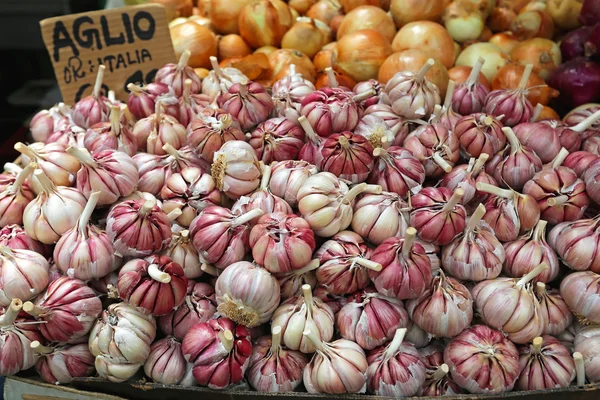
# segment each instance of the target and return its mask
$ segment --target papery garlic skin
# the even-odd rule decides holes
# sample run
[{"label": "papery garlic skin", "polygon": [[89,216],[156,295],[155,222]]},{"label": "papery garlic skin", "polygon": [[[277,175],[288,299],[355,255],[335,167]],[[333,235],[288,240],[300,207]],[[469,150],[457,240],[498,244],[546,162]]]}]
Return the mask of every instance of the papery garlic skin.
[{"label": "papery garlic skin", "polygon": [[535,292],[540,302],[543,316],[547,323],[544,328],[543,333],[547,335],[552,335],[556,336],[562,333],[572,324],[574,316],[558,290],[552,289],[548,290],[545,284],[538,282],[536,285]]},{"label": "papery garlic skin", "polygon": [[226,196],[234,200],[240,197],[251,193],[258,188],[260,182],[259,178],[261,174],[259,163],[253,148],[248,143],[238,140],[233,140],[224,143],[219,150],[215,152],[211,169],[211,174],[216,182],[217,188],[223,192]]},{"label": "papery garlic skin", "polygon": [[514,344],[504,337],[501,332],[483,325],[474,325],[450,341],[444,352],[444,361],[450,368],[451,376],[456,383],[471,393],[480,394],[488,394],[501,393],[512,390],[519,375],[519,353]]},{"label": "papery garlic skin", "polygon": [[121,361],[119,358],[112,357],[109,355],[102,354],[95,357],[95,368],[99,376],[108,380],[108,381],[117,383],[124,382],[134,376],[139,369],[144,363],[130,363]]},{"label": "papery garlic skin", "polygon": [[590,271],[585,271],[581,272],[575,272],[568,275],[562,280],[560,287],[560,293],[565,302],[583,324],[589,323],[600,324],[600,275]]},{"label": "papery garlic skin", "polygon": [[305,161],[299,160],[288,160],[277,162],[272,164],[271,169],[271,178],[269,182],[269,188],[272,194],[283,199],[292,207],[296,207],[298,203],[297,193],[303,185],[307,178],[319,172],[317,167]]},{"label": "papery garlic skin", "polygon": [[180,232],[173,234],[173,239],[168,248],[163,251],[163,254],[169,257],[183,268],[184,274],[188,279],[197,279],[205,273],[201,270],[202,263],[199,258],[199,255],[190,238],[188,230],[183,230]]},{"label": "papery garlic skin", "polygon": [[570,268],[577,271],[582,271],[589,270],[596,273],[600,273],[600,254],[597,250],[600,245],[600,219],[596,217],[593,219],[585,219],[569,222],[563,222],[553,227],[548,236],[548,242],[556,252],[560,259]]},{"label": "papery garlic skin", "polygon": [[368,183],[380,185],[384,191],[396,193],[403,198],[407,197],[409,193],[413,194],[417,192],[421,189],[426,176],[425,169],[421,163],[409,150],[396,146],[392,146],[385,149],[375,149],[373,153],[375,157],[374,166],[372,171],[367,179]]},{"label": "papery garlic skin", "polygon": [[225,142],[233,140],[245,140],[244,134],[237,119],[233,117],[224,110],[220,109],[206,108],[188,125],[187,136],[188,143],[198,156],[207,162],[211,162],[214,157],[214,153],[220,149]]},{"label": "papery garlic skin", "polygon": [[168,385],[173,385],[192,386],[194,381],[191,375],[192,365],[186,362],[183,355],[181,342],[170,335],[152,344],[148,358],[144,364],[144,371],[146,375],[156,382]]},{"label": "papery garlic skin", "polygon": [[520,390],[541,390],[565,387],[569,386],[576,377],[575,364],[569,350],[556,339],[551,336],[545,335],[534,339],[533,344],[522,346],[519,351],[520,354],[519,361],[521,373],[515,387]]},{"label": "papery garlic skin", "polygon": [[445,364],[443,359],[444,351],[444,347],[439,342],[435,342],[425,347],[418,349],[419,354],[426,370],[426,376],[425,381],[422,386],[417,395],[422,396],[432,396],[436,397],[443,396],[461,394],[464,390],[453,381],[449,373],[449,367]]},{"label": "papery garlic skin", "polygon": [[71,345],[62,345],[58,347],[49,348],[50,353],[41,352],[38,360],[35,366],[37,372],[39,373],[43,380],[51,384],[68,384],[75,378],[91,376],[94,372],[95,368],[95,358],[90,352],[86,343]]},{"label": "papery garlic skin", "polygon": [[597,325],[591,325],[580,330],[577,334],[574,341],[574,350],[581,353],[583,355],[585,364],[585,374],[588,380],[593,383],[600,381],[600,327]]},{"label": "papery garlic skin", "polygon": [[360,235],[366,240],[375,245],[381,244],[385,239],[395,236],[402,236],[409,226],[409,206],[398,194],[390,192],[382,192],[379,194],[365,194],[355,202],[352,223],[352,230]]},{"label": "papery garlic skin", "polygon": [[43,256],[35,252],[28,250],[12,249],[2,246],[0,249],[0,306],[6,307],[11,304],[12,299],[18,299],[25,301],[32,299],[47,288],[49,281],[49,263]]}]

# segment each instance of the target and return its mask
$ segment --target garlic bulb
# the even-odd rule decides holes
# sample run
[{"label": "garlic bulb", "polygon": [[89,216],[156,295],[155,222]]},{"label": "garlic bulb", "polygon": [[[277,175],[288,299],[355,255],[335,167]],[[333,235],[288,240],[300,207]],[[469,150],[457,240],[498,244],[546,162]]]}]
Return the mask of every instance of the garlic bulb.
[{"label": "garlic bulb", "polygon": [[203,272],[201,268],[202,263],[199,259],[199,255],[190,238],[190,234],[188,230],[183,230],[173,234],[172,240],[168,248],[163,251],[163,254],[169,257],[176,263],[180,265],[183,269],[185,277],[189,279],[196,279],[203,275]]},{"label": "garlic bulb", "polygon": [[297,193],[303,185],[307,178],[318,173],[317,167],[305,161],[299,160],[288,160],[284,161],[276,162],[271,165],[271,177],[269,183],[269,189],[273,195],[283,199],[292,207],[296,207],[298,203]]},{"label": "garlic bulb", "polygon": [[73,105],[72,116],[73,122],[77,125],[83,128],[88,128],[99,122],[107,121],[109,112],[109,99],[101,94],[103,84],[104,74],[106,67],[103,65],[99,65],[95,83],[93,87],[92,94],[81,99]]},{"label": "garlic bulb", "polygon": [[0,245],[8,247],[14,250],[15,249],[31,250],[45,256],[50,256],[50,247],[30,238],[26,233],[24,228],[21,225],[11,224],[0,229]]},{"label": "garlic bulb", "polygon": [[462,232],[465,226],[466,212],[465,208],[459,204],[464,194],[463,190],[458,188],[453,192],[449,189],[443,187],[437,188],[428,187],[423,189],[415,195],[411,197],[411,202],[412,210],[410,215],[411,221],[411,225],[415,227],[418,233],[420,239],[438,245],[444,245],[448,244],[457,236]]},{"label": "garlic bulb", "polygon": [[462,389],[452,379],[449,373],[449,369],[448,365],[444,363],[443,356],[444,352],[444,348],[440,343],[435,343],[418,350],[426,370],[426,374],[425,381],[417,394],[420,396],[432,396],[437,397],[450,395],[454,395],[462,393]]},{"label": "garlic bulb", "polygon": [[13,299],[18,299],[21,301],[26,301],[32,299],[47,288],[49,281],[49,263],[43,256],[30,250],[12,249],[4,246],[0,246],[0,306],[6,307],[10,305]]},{"label": "garlic bulb", "polygon": [[38,357],[35,367],[43,380],[51,384],[68,384],[75,378],[86,377],[91,376],[94,372],[94,357],[90,352],[86,343],[71,345],[45,346],[38,341],[32,341],[31,347]]},{"label": "garlic bulb", "polygon": [[409,225],[409,206],[398,194],[391,192],[382,192],[379,194],[365,194],[355,203],[352,222],[352,230],[374,245],[380,245],[386,238],[403,235]]},{"label": "garlic bulb", "polygon": [[276,278],[279,282],[281,295],[281,299],[284,300],[301,293],[301,288],[304,284],[308,284],[313,290],[317,284],[317,279],[314,270],[318,268],[320,264],[319,259],[312,259],[311,261],[301,268],[285,273],[274,274]]},{"label": "garlic bulb", "polygon": [[596,382],[600,381],[600,368],[599,370],[600,362],[600,326],[596,325],[591,325],[580,330],[577,334],[574,341],[574,350],[582,354],[585,362],[585,375],[590,382]]},{"label": "garlic bulb", "polygon": [[104,354],[102,354],[95,357],[95,363],[94,363],[96,371],[101,378],[104,378],[111,382],[121,383],[127,380],[134,376],[139,369],[144,363],[134,363],[124,362],[117,358]]},{"label": "garlic bulb", "polygon": [[250,194],[259,187],[260,182],[259,178],[261,173],[259,163],[253,148],[248,143],[238,140],[232,140],[224,143],[219,150],[214,153],[214,157],[211,169],[211,173],[216,183],[218,189],[220,190],[228,197],[235,200],[242,196]]},{"label": "garlic bulb", "polygon": [[413,194],[418,192],[421,188],[426,176],[425,169],[421,163],[409,150],[396,146],[392,146],[385,149],[381,148],[377,148],[372,152],[375,157],[375,161],[373,169],[367,180],[368,183],[380,185],[384,191],[393,192],[404,198],[410,193]]},{"label": "garlic bulb", "polygon": [[226,316],[239,324],[249,327],[253,327],[268,321],[280,302],[280,291],[278,281],[266,270],[246,261],[240,261],[230,265],[218,276],[215,286],[219,314]]},{"label": "garlic bulb", "polygon": [[[75,176],[80,167],[80,162],[74,157],[66,152],[67,145],[56,143],[49,144],[35,143],[27,146],[20,142],[13,147],[24,156],[24,162],[35,162],[39,171],[43,171],[47,178],[57,186],[72,186],[75,180]],[[35,176],[31,178],[34,189],[38,192],[42,189]]]},{"label": "garlic bulb", "polygon": [[532,344],[520,347],[519,354],[520,375],[515,387],[520,390],[541,390],[565,387],[569,386],[575,378],[575,364],[568,349],[552,336],[544,335],[545,336],[533,338]]},{"label": "garlic bulb", "polygon": [[460,156],[459,149],[459,143],[453,132],[448,130],[445,126],[439,123],[433,123],[420,126],[415,130],[409,134],[404,142],[404,147],[414,155],[423,165],[427,177],[437,178],[451,171],[453,165],[458,161]]},{"label": "garlic bulb", "polygon": [[559,335],[567,329],[573,323],[573,315],[558,291],[552,289],[548,290],[545,284],[541,282],[537,282],[536,285],[535,292],[540,302],[543,316],[547,323],[544,327],[543,333],[547,335]]},{"label": "garlic bulb", "polygon": [[220,109],[207,108],[200,112],[197,116],[190,124],[188,128],[188,133],[187,142],[199,157],[208,162],[212,161],[215,153],[221,148],[224,143],[234,140],[244,141],[245,137],[237,120],[224,110]]},{"label": "garlic bulb", "polygon": [[0,190],[0,227],[4,227],[13,224],[23,224],[23,214],[25,209],[35,196],[26,180],[37,166],[35,163],[31,163],[21,170],[15,178],[11,178],[5,187]]},{"label": "garlic bulb", "polygon": [[581,272],[575,272],[568,275],[562,280],[560,287],[560,294],[570,309],[577,317],[582,324],[600,324],[600,275],[590,271],[585,271]]},{"label": "garlic bulb", "polygon": [[479,182],[490,184],[495,186],[498,184],[493,177],[486,173],[483,169],[485,163],[489,157],[487,153],[481,153],[477,159],[471,158],[468,164],[457,165],[448,173],[443,178],[440,182],[440,186],[445,187],[453,191],[457,188],[461,188],[464,192],[462,200],[462,204],[472,206],[476,206],[480,203],[484,202],[488,199],[489,194],[477,190],[476,185]]},{"label": "garlic bulb", "polygon": [[168,336],[153,343],[150,349],[150,353],[144,365],[144,371],[146,375],[156,382],[168,385],[192,386],[195,382],[192,373],[192,364],[186,362],[183,355],[181,342],[172,336]]},{"label": "garlic bulb", "polygon": [[600,237],[599,229],[600,225],[600,218],[596,217],[592,219],[582,219],[570,222],[564,222],[557,225],[551,230],[548,236],[548,242],[556,252],[562,262],[570,268],[577,271],[584,271],[589,270],[600,274],[600,256],[596,250]]},{"label": "garlic bulb", "polygon": [[425,367],[416,348],[411,344],[403,341],[407,330],[404,328],[399,328],[396,332],[392,341],[386,346],[379,347],[370,352],[367,359],[369,366],[367,370],[367,378],[368,392],[378,396],[405,397],[413,396],[418,392],[425,380]]}]

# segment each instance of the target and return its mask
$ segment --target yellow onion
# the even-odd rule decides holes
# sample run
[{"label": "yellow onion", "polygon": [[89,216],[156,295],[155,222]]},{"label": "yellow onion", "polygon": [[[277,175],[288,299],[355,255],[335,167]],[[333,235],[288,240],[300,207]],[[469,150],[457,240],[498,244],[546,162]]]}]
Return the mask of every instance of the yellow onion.
[{"label": "yellow onion", "polygon": [[186,51],[190,51],[191,55],[189,59],[189,66],[193,68],[211,68],[209,57],[217,55],[217,39],[213,32],[208,27],[202,26],[192,21],[188,21],[177,25],[170,28],[170,32],[176,56],[179,57]]},{"label": "yellow onion", "polygon": [[397,27],[400,28],[410,22],[423,20],[436,21],[440,19],[446,4],[445,0],[433,0],[425,2],[417,0],[391,0],[390,9],[391,14]]},{"label": "yellow onion", "polygon": [[428,56],[437,59],[443,63],[447,68],[451,68],[454,64],[454,53],[453,40],[446,29],[442,26],[435,22],[427,21],[411,22],[403,26],[394,37],[392,43],[392,51],[399,52],[409,49],[413,49],[420,50]]},{"label": "yellow onion", "polygon": [[[300,17],[283,36],[281,40],[281,48],[286,49],[294,49],[302,52],[310,58],[312,59],[321,49],[324,44],[328,41],[330,34],[326,36],[317,25],[323,22],[305,17]],[[329,31],[329,27],[325,25],[321,28]]]},{"label": "yellow onion", "polygon": [[292,16],[287,4],[280,0],[257,0],[246,5],[241,11],[239,15],[239,26],[240,34],[245,41],[253,48],[257,48],[270,45],[279,47],[282,39],[286,31],[289,30],[293,23]]},{"label": "yellow onion", "polygon": [[500,68],[504,66],[510,58],[509,54],[504,52],[496,45],[489,43],[474,43],[465,48],[459,55],[455,64],[458,66],[475,66],[479,57],[485,58],[485,63],[481,70],[487,79],[491,82]]},{"label": "yellow onion", "polygon": [[334,56],[333,65],[335,69],[347,75],[351,78],[357,81],[364,81],[377,78],[380,67],[384,62],[392,53],[392,49],[388,40],[378,31],[371,29],[365,29],[346,34],[338,40]]},{"label": "yellow onion", "polygon": [[481,35],[485,27],[485,18],[480,11],[476,3],[470,1],[460,0],[455,0],[445,8],[443,18],[444,24],[450,35],[454,40],[460,43],[468,42],[478,39]]},{"label": "yellow onion", "polygon": [[255,0],[236,0],[225,2],[221,0],[208,0],[210,13],[209,13],[212,24],[216,32],[224,35],[227,34],[235,34],[239,33],[238,17],[244,7]]},{"label": "yellow onion", "polygon": [[346,13],[339,26],[337,32],[337,40],[340,40],[345,35],[359,30],[370,29],[379,31],[391,44],[396,32],[396,28],[390,15],[379,7],[372,5],[361,5]]}]

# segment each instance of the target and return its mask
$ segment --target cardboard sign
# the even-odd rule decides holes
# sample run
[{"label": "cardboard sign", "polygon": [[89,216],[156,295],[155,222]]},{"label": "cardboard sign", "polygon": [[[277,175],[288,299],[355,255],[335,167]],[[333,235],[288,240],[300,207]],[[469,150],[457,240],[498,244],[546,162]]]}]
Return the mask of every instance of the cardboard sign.
[{"label": "cardboard sign", "polygon": [[126,86],[130,83],[151,83],[157,70],[166,64],[175,62],[175,58],[164,7],[158,4],[143,5],[55,17],[40,21],[42,36],[53,64],[64,102],[71,105],[80,99],[91,94],[99,66],[103,64],[106,68],[102,87],[104,95],[110,90],[115,91],[116,97],[121,100],[127,100]]}]

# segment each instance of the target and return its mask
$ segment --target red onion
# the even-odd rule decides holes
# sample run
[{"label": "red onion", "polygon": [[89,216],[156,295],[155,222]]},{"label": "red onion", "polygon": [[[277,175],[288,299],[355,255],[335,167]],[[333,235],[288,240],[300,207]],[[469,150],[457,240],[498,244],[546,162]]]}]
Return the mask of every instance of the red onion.
[{"label": "red onion", "polygon": [[542,314],[540,302],[534,294],[532,280],[549,267],[543,263],[519,279],[507,278],[498,278],[480,282],[471,290],[475,304],[475,310],[487,324],[497,329],[501,329],[512,342],[522,344],[530,341],[541,334],[547,322]]},{"label": "red onion", "polygon": [[[486,59],[479,57],[472,69],[466,81],[457,85],[452,96],[452,108],[461,115],[468,116],[468,115],[482,112],[486,99],[489,93],[489,89],[479,81],[479,74]],[[472,154],[470,156],[476,156],[478,155]]]},{"label": "red onion", "polygon": [[35,196],[30,186],[26,181],[36,168],[38,164],[30,163],[23,169],[19,173],[15,178],[11,179],[12,183],[8,183],[0,190],[0,227],[4,227],[13,224],[23,224],[23,214],[28,205],[34,200]]},{"label": "red onion", "polygon": [[407,228],[405,238],[389,238],[376,248],[371,257],[371,261],[382,265],[381,271],[369,270],[369,275],[377,290],[384,295],[401,299],[416,299],[428,288],[432,281],[431,262],[422,245],[415,243],[416,229],[412,228]]},{"label": "red onion", "polygon": [[562,165],[572,170],[576,173],[579,178],[583,178],[585,172],[593,162],[599,159],[599,157],[586,151],[577,151],[569,154],[564,160]]},{"label": "red onion", "polygon": [[588,103],[596,101],[600,95],[600,64],[581,57],[568,61],[558,66],[552,73],[547,83],[561,93],[555,101],[559,104],[566,110]]},{"label": "red onion", "polygon": [[564,222],[557,225],[551,230],[548,236],[548,242],[556,252],[563,263],[573,270],[580,271],[590,270],[597,273],[600,273],[600,255],[597,250],[600,239],[600,219],[595,218],[593,219],[582,219],[570,222]]},{"label": "red onion", "polygon": [[[66,146],[58,143],[46,144],[36,142],[26,147],[23,143],[19,142],[14,145],[15,150],[23,154],[24,158],[23,162],[26,164],[30,162],[35,162],[39,170],[43,171],[46,176],[57,186],[72,186],[75,180],[75,176],[80,167],[80,163],[77,159],[66,152]],[[39,193],[41,189],[38,181],[36,181],[34,176],[31,183],[33,184],[35,191]]]},{"label": "red onion", "polygon": [[100,122],[90,127],[86,132],[83,141],[83,146],[78,146],[78,143],[72,144],[68,144],[74,147],[84,147],[93,154],[105,150],[119,150],[124,152],[131,156],[135,154],[138,147],[137,139],[132,132],[126,125],[121,123],[121,110],[119,106],[111,106],[110,118],[110,122]]},{"label": "red onion", "polygon": [[393,192],[404,198],[408,195],[409,191],[414,194],[420,190],[425,179],[425,169],[418,159],[408,150],[397,146],[393,146],[386,149],[380,148],[376,148],[372,153],[376,157],[373,169],[367,180],[368,183],[380,185],[384,191]]},{"label": "red onion", "polygon": [[280,291],[278,281],[266,270],[246,261],[241,261],[229,265],[219,276],[215,285],[216,297],[219,313],[244,326],[253,327],[268,321],[280,302]]},{"label": "red onion", "polygon": [[411,198],[411,202],[412,210],[410,215],[411,219],[411,223],[417,230],[420,239],[430,242],[437,245],[445,245],[449,243],[464,230],[465,225],[466,211],[463,206],[459,204],[464,194],[464,190],[457,188],[453,193],[450,189],[442,187],[438,188],[426,187]]},{"label": "red onion", "polygon": [[565,302],[582,324],[596,324],[600,323],[600,276],[594,272],[590,271],[584,271],[582,272],[575,272],[568,275],[562,280],[560,287],[560,293]]},{"label": "red onion", "polygon": [[217,268],[224,269],[232,263],[242,260],[249,249],[249,238],[250,230],[249,221],[264,214],[263,210],[256,209],[243,214],[239,212],[235,213],[226,208],[217,206],[209,206],[200,212],[190,225],[190,237],[202,260],[215,265]]},{"label": "red onion", "polygon": [[233,140],[245,140],[245,137],[237,120],[224,110],[220,109],[206,108],[198,114],[188,127],[187,142],[199,157],[209,163],[213,161],[214,153],[220,149],[225,142]]},{"label": "red onion", "polygon": [[[87,131],[86,130],[75,125],[69,125],[69,126],[51,133],[44,142],[47,144],[56,143],[62,144],[66,146],[80,147],[84,147],[85,136]],[[137,145],[134,141],[134,146],[138,146]],[[103,124],[107,124],[105,123],[100,123],[97,125]],[[136,147],[134,147],[135,152]]]},{"label": "red onion", "polygon": [[457,165],[448,173],[444,177],[440,182],[440,187],[445,187],[453,191],[458,188],[462,189],[464,193],[462,200],[462,204],[468,204],[477,205],[486,201],[489,196],[487,193],[478,191],[475,185],[480,182],[492,185],[497,185],[496,180],[483,170],[484,165],[489,156],[485,153],[481,153],[477,159],[471,158],[468,164]]},{"label": "red onion", "polygon": [[593,325],[580,330],[580,331],[575,338],[575,350],[582,355],[585,361],[585,369],[584,374],[578,371],[578,386],[584,386],[580,383],[585,383],[585,377],[587,377],[590,382],[597,382],[600,378],[600,374],[598,371],[598,364],[600,360],[598,351],[600,342],[600,330],[597,325]]},{"label": "red onion", "polygon": [[302,373],[308,362],[307,357],[300,352],[286,349],[281,346],[281,327],[274,325],[271,337],[265,336],[259,338],[257,343],[253,347],[247,372],[247,378],[251,386],[259,392],[277,393],[292,392],[302,381]]},{"label": "red onion", "polygon": [[369,115],[381,118],[388,126],[396,137],[391,145],[400,146],[403,144],[404,140],[411,130],[411,121],[408,121],[393,112],[391,105],[385,104],[375,104],[366,108],[363,113],[363,118]]},{"label": "red onion", "polygon": [[252,193],[260,184],[259,177],[261,172],[258,160],[252,147],[244,141],[232,140],[224,143],[219,150],[214,153],[214,157],[211,169],[211,174],[215,180],[218,188],[228,197],[235,200],[242,196]]},{"label": "red onion", "polygon": [[32,341],[31,347],[38,357],[35,367],[43,380],[51,384],[68,384],[75,378],[79,378],[92,376],[94,372],[94,357],[90,352],[86,343],[71,345],[45,346],[38,341]]},{"label": "red onion", "polygon": [[403,342],[407,330],[404,328],[399,328],[395,333],[393,340],[386,346],[379,347],[370,352],[367,359],[369,366],[367,370],[367,380],[368,392],[378,396],[407,397],[413,396],[418,392],[425,380],[425,367],[417,350],[411,343]]},{"label": "red onion", "polygon": [[519,354],[517,348],[501,332],[483,325],[474,325],[450,341],[444,352],[444,362],[449,366],[452,378],[458,385],[472,393],[481,394],[488,394],[501,393],[512,390],[519,375]]},{"label": "red onion", "polygon": [[343,306],[336,316],[336,321],[341,337],[355,342],[366,350],[371,350],[386,343],[392,339],[397,328],[404,327],[408,324],[408,316],[401,300],[380,294],[373,288],[367,288],[363,291],[358,292],[350,296],[347,304]]},{"label": "red onion", "polygon": [[316,133],[322,137],[327,137],[332,134],[339,133],[346,131],[353,131],[359,120],[359,114],[357,102],[365,96],[363,95],[353,96],[353,93],[345,89],[334,87],[325,87],[311,93],[304,98],[301,103],[301,115],[306,118]]},{"label": "red onion", "polygon": [[62,277],[50,283],[45,293],[36,299],[35,304],[31,302],[24,303],[23,310],[42,322],[39,326],[40,331],[46,340],[53,342],[71,343],[88,334],[96,319],[102,311],[102,303],[93,290],[80,280]]},{"label": "red onion", "polygon": [[502,123],[490,115],[482,113],[475,113],[471,115],[468,114],[458,120],[454,128],[454,132],[460,144],[461,154],[470,157],[477,157],[485,153],[489,155],[495,154],[504,148],[506,143],[506,138],[502,130]]},{"label": "red onion", "polygon": [[380,245],[386,238],[402,236],[409,226],[409,214],[410,209],[408,205],[400,196],[395,193],[389,192],[383,192],[380,194],[365,194],[354,204],[354,213],[352,221],[352,229],[366,240],[375,245]]},{"label": "red onion", "polygon": [[308,223],[303,219],[293,214],[287,214],[280,212],[273,212],[262,216],[252,229],[249,238],[249,242],[255,262],[273,274],[289,272],[303,267],[309,263],[316,246],[314,235]]},{"label": "red onion", "polygon": [[226,318],[218,318],[194,325],[186,335],[182,343],[182,349],[185,360],[193,364],[192,373],[197,383],[212,389],[222,389],[241,382],[247,369],[252,351],[252,345],[250,339],[250,333],[246,327],[238,325]]},{"label": "red onion", "polygon": [[105,65],[100,65],[98,71],[92,93],[92,95],[82,98],[73,106],[72,117],[74,123],[83,128],[88,128],[100,122],[108,121],[109,109],[109,100],[100,93],[102,88],[105,69]]},{"label": "red onion", "polygon": [[422,125],[408,135],[404,143],[404,147],[414,155],[422,163],[425,168],[426,175],[429,177],[439,177],[450,171],[459,158],[459,142],[454,134],[441,124],[437,123]]},{"label": "red onion", "polygon": [[14,375],[23,370],[29,369],[36,364],[37,358],[34,352],[31,348],[31,343],[35,341],[42,341],[43,339],[36,326],[32,329],[31,324],[18,317],[23,305],[21,300],[16,298],[6,304],[6,308],[0,318],[0,374],[3,376],[9,376]]},{"label": "red onion", "polygon": [[527,64],[524,71],[519,84],[516,89],[503,89],[495,90],[489,93],[486,98],[483,110],[486,114],[489,114],[497,118],[502,115],[505,115],[501,122],[508,127],[512,127],[521,123],[530,121],[533,111],[533,107],[530,101],[526,98],[527,90],[526,86],[533,68],[533,64]]},{"label": "red onion", "polygon": [[589,103],[581,106],[574,109],[563,118],[563,122],[573,130],[580,133],[583,141],[593,135],[600,134],[600,104]]},{"label": "red onion", "polygon": [[473,317],[473,301],[469,290],[457,280],[451,277],[446,277],[444,273],[440,271],[438,276],[434,277],[431,286],[416,299],[407,302],[407,310],[412,321],[425,331],[438,337],[453,337],[457,335],[470,325]]},{"label": "red onion", "polygon": [[167,85],[177,97],[182,96],[184,89],[184,83],[189,78],[192,82],[191,93],[199,93],[201,89],[201,80],[192,68],[187,64],[191,55],[190,50],[185,50],[180,57],[178,64],[170,63],[167,64],[158,70],[155,76],[155,82]]},{"label": "red onion", "polygon": [[47,138],[54,132],[66,129],[71,125],[71,109],[61,102],[47,110],[42,110],[35,114],[30,121],[29,126],[34,141],[41,142],[46,142]]},{"label": "red onion", "polygon": [[560,48],[563,61],[567,61],[582,56],[590,57],[596,53],[597,49],[594,49],[589,40],[591,34],[593,30],[591,26],[582,26],[567,33],[560,41]]},{"label": "red onion", "polygon": [[307,140],[300,150],[298,154],[298,159],[306,162],[312,164],[317,164],[320,156],[319,153],[324,139],[317,135],[308,121],[303,115],[298,118],[298,122],[303,129]]},{"label": "red onion", "polygon": [[181,342],[172,336],[168,336],[159,340],[152,344],[148,358],[144,365],[144,371],[146,375],[156,382],[168,385],[169,384],[173,385],[177,384],[183,386],[193,386],[195,382],[192,372],[192,365],[186,362],[183,355]]},{"label": "red onion", "polygon": [[158,325],[161,331],[166,335],[172,335],[178,340],[183,340],[188,331],[195,325],[202,322],[206,322],[213,318],[217,307],[214,288],[207,283],[199,282],[195,283],[188,279],[187,294],[183,303],[176,309],[158,319]]},{"label": "red onion", "polygon": [[262,85],[251,81],[247,83],[236,83],[229,88],[228,91],[220,95],[217,99],[219,107],[228,112],[239,121],[240,125],[243,130],[249,130],[267,119],[274,106],[272,98]]},{"label": "red onion", "polygon": [[269,181],[269,189],[273,195],[285,200],[291,207],[296,207],[298,203],[297,195],[307,178],[318,173],[317,167],[305,161],[289,160],[274,162],[271,166],[271,177]]},{"label": "red onion", "polygon": [[133,259],[124,264],[119,273],[117,288],[121,299],[145,313],[150,313],[156,316],[166,315],[179,306],[185,301],[188,281],[183,272],[183,268],[178,264],[174,263],[168,256],[159,256],[153,255],[144,259]]},{"label": "red onion", "polygon": [[315,257],[320,260],[321,265],[316,271],[316,276],[319,283],[325,287],[333,294],[341,295],[353,293],[367,287],[369,283],[369,271],[381,271],[381,265],[371,260],[373,254],[371,249],[367,247],[362,238],[357,234],[351,231],[342,231],[335,235],[321,246],[315,253]]},{"label": "red onion", "polygon": [[494,231],[498,239],[502,242],[515,241],[518,236],[526,233],[536,225],[540,218],[540,211],[538,203],[531,195],[521,194],[515,191],[503,189],[484,183],[477,183],[476,186],[478,190],[495,195],[489,198],[485,204],[486,212],[484,219]]},{"label": "red onion", "polygon": [[449,369],[448,365],[444,363],[443,358],[444,348],[440,345],[436,343],[418,350],[426,369],[426,376],[425,381],[422,386],[417,395],[422,396],[432,396],[437,397],[449,395],[453,395],[462,393],[462,389],[452,380],[449,374]]},{"label": "red onion", "polygon": [[60,186],[55,186],[46,176],[42,171],[35,171],[34,174],[41,186],[41,191],[35,199],[28,204],[23,212],[23,224],[27,233],[32,239],[37,240],[45,244],[54,244],[61,236],[75,225],[79,216],[83,211],[86,201],[85,197],[77,189]]},{"label": "red onion", "polygon": [[36,240],[32,239],[26,234],[25,230],[22,226],[15,224],[7,225],[0,230],[0,245],[15,250],[20,249],[33,251],[46,256],[50,254],[50,246],[45,245]]},{"label": "red onion", "polygon": [[281,161],[297,159],[300,150],[304,143],[304,131],[295,123],[285,118],[272,118],[261,123],[250,133],[249,143],[254,149],[258,158],[266,164],[270,164],[273,161]]},{"label": "red onion", "polygon": [[543,333],[547,335],[560,335],[573,323],[573,316],[566,303],[561,296],[558,290],[552,289],[548,290],[545,284],[537,281],[535,291],[536,295],[540,302],[543,316],[547,323],[544,328]]},{"label": "red onion", "polygon": [[518,278],[530,272],[541,263],[545,263],[549,268],[536,277],[535,281],[547,283],[553,280],[558,276],[559,270],[559,262],[555,252],[548,244],[545,238],[547,221],[540,220],[533,231],[526,235],[521,237],[514,241],[504,243],[504,247],[506,254],[503,269],[504,274],[509,277]]},{"label": "red onion", "polygon": [[503,263],[506,255],[504,249],[487,223],[481,221],[486,211],[484,205],[479,205],[470,218],[464,231],[449,244],[442,249],[442,264],[445,271],[455,277],[459,279],[478,282],[483,280],[496,278],[501,272]]},{"label": "red onion", "polygon": [[303,373],[304,383],[308,393],[325,393],[332,394],[355,393],[364,393],[366,389],[365,377],[368,365],[364,352],[356,343],[343,339],[327,343],[320,338],[309,328],[302,333],[311,341],[317,350],[312,359],[305,368]]},{"label": "red onion", "polygon": [[138,120],[148,117],[155,112],[156,100],[159,96],[166,94],[169,92],[168,86],[160,82],[156,82],[143,86],[137,86],[132,83],[128,84],[127,87],[129,94],[127,101],[127,105],[134,117]]},{"label": "red onion", "polygon": [[160,209],[155,200],[144,200],[128,200],[118,204],[110,210],[107,219],[106,231],[114,246],[115,252],[119,255],[135,257],[144,256],[160,251],[170,244],[171,238],[170,220],[164,212]]},{"label": "red onion", "polygon": [[433,59],[429,59],[417,73],[406,71],[397,72],[386,84],[384,90],[394,112],[400,116],[409,119],[427,118],[433,111],[435,105],[440,103],[441,101],[439,88],[433,83],[428,80],[425,76],[429,70],[435,63]]},{"label": "red onion", "polygon": [[395,134],[385,121],[381,117],[371,114],[362,116],[353,133],[363,136],[368,139],[371,145],[375,148],[379,148],[381,147],[386,148],[393,144],[395,140]]},{"label": "red onion", "polygon": [[302,334],[307,329],[311,329],[320,340],[327,341],[332,339],[334,332],[334,314],[331,308],[321,300],[319,298],[313,297],[310,286],[306,284],[302,286],[302,294],[288,299],[279,306],[274,313],[272,318],[271,325],[277,327],[281,327],[282,342],[288,349],[297,350],[307,354],[313,353],[317,350],[317,345]]},{"label": "red onion", "polygon": [[322,171],[329,172],[337,176],[341,179],[347,180],[353,183],[359,183],[365,181],[373,169],[373,147],[365,137],[348,131],[333,134],[323,141],[320,149],[315,157],[316,164]]},{"label": "red onion", "polygon": [[516,384],[516,388],[520,390],[541,390],[565,387],[569,386],[575,378],[575,364],[568,349],[552,336],[545,335],[543,336],[534,338],[532,344],[520,347],[520,352],[519,363],[521,372]]}]

